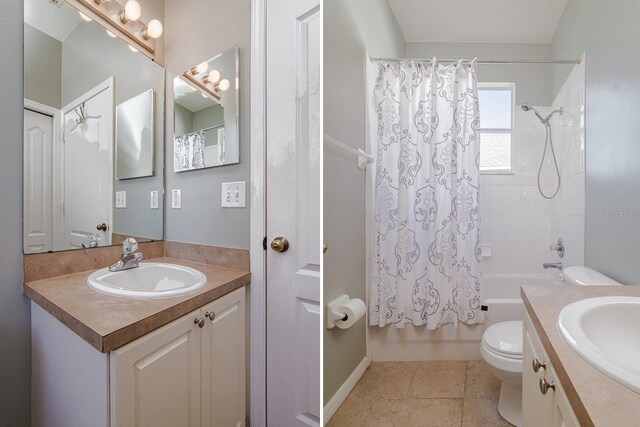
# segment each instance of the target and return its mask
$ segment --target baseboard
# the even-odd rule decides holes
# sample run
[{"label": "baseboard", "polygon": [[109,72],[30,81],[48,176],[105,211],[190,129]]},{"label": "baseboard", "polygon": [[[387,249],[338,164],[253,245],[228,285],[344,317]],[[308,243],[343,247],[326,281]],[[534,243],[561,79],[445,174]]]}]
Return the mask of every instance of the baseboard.
[{"label": "baseboard", "polygon": [[323,420],[325,426],[337,410],[347,397],[367,369],[370,363],[370,359],[368,354],[359,364],[352,373],[324,407],[323,412]]},{"label": "baseboard", "polygon": [[480,347],[480,341],[460,342],[425,341],[409,342],[382,342],[376,337],[370,340],[369,349],[372,362],[423,361],[456,360],[481,360]]}]

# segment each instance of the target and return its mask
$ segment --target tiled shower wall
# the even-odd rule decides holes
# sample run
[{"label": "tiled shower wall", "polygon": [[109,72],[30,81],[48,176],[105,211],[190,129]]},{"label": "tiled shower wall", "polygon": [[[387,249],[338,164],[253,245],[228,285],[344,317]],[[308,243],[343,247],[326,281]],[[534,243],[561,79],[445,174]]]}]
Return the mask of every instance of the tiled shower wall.
[{"label": "tiled shower wall", "polygon": [[[578,265],[584,265],[585,257],[585,68],[584,60],[575,67],[553,102],[553,108],[563,107],[564,111],[563,116],[552,122],[552,127],[562,180],[559,194],[551,201],[551,239],[563,238],[565,242],[565,255],[562,261],[565,266]],[[555,253],[552,261],[561,261]]]},{"label": "tiled shower wall", "polygon": [[[548,261],[550,257],[548,246],[550,242],[551,214],[550,203],[541,196],[537,188],[537,174],[544,148],[545,128],[532,112],[524,112],[517,106],[514,112],[514,126],[512,138],[512,174],[482,174],[480,182],[480,206],[482,223],[481,240],[486,249],[490,249],[490,256],[485,251],[483,271],[483,275],[500,274],[539,273],[542,269],[542,262]],[[549,107],[536,107],[542,115],[549,111]],[[550,192],[549,186],[544,186],[545,192]],[[546,169],[543,175],[547,178]],[[544,184],[550,183],[545,179]]]},{"label": "tiled shower wall", "polygon": [[[512,145],[513,155],[513,174],[482,174],[481,179],[480,204],[482,223],[482,244],[492,253],[484,258],[483,274],[543,274],[542,262],[559,262],[557,254],[549,250],[549,245],[561,237],[565,240],[566,252],[563,261],[564,265],[584,265],[584,128],[584,60],[581,65],[576,66],[551,107],[545,106],[536,107],[544,117],[553,109],[563,106],[564,112],[562,116],[555,115],[552,121],[552,136],[562,179],[559,193],[551,200],[544,199],[538,191],[537,182],[538,169],[543,156],[546,133],[545,129],[533,112],[526,112],[517,107],[514,112],[514,124]],[[550,153],[547,148],[541,179],[543,191],[548,195],[555,191],[556,176]]]}]

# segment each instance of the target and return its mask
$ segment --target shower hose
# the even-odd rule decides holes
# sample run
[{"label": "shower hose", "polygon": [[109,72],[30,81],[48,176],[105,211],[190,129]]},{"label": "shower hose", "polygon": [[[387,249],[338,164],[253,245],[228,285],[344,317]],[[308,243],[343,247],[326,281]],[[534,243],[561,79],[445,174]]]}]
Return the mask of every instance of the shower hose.
[{"label": "shower hose", "polygon": [[[542,158],[540,164],[537,180],[538,188],[541,195],[546,199],[551,199],[556,196],[559,191],[560,187],[561,179],[554,148],[553,146],[551,128],[548,120],[545,122],[546,136],[545,145]],[[548,146],[549,145],[552,156],[557,176],[557,187],[552,195],[548,196],[544,194],[540,181],[541,177],[541,173]]]}]

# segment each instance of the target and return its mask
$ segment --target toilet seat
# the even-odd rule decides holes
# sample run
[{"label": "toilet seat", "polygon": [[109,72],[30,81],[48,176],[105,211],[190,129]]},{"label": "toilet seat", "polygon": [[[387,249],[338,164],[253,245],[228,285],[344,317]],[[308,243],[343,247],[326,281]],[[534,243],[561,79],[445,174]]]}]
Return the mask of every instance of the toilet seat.
[{"label": "toilet seat", "polygon": [[507,321],[494,324],[485,331],[482,338],[482,346],[488,351],[503,358],[514,359],[522,359],[522,352],[523,339],[522,337],[523,325],[522,321]]}]

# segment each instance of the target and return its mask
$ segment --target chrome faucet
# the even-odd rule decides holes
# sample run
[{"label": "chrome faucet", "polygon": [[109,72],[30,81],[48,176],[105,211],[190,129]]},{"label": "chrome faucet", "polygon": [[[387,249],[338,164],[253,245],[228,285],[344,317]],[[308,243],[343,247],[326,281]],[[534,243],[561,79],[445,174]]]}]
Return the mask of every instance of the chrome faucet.
[{"label": "chrome faucet", "polygon": [[140,252],[135,253],[138,247],[137,241],[132,238],[128,238],[123,241],[123,247],[122,252],[121,259],[109,267],[109,271],[113,272],[126,270],[134,268],[139,267],[139,263],[143,258],[143,254]]},{"label": "chrome faucet", "polygon": [[89,248],[94,248],[99,246],[98,241],[101,240],[100,236],[97,234],[93,233],[88,236],[87,237],[87,242],[83,243],[82,242],[82,247],[86,249]]},{"label": "chrome faucet", "polygon": [[562,267],[562,262],[559,262],[555,263],[543,263],[543,268],[546,269],[550,269],[552,268],[562,270],[563,266]]}]

